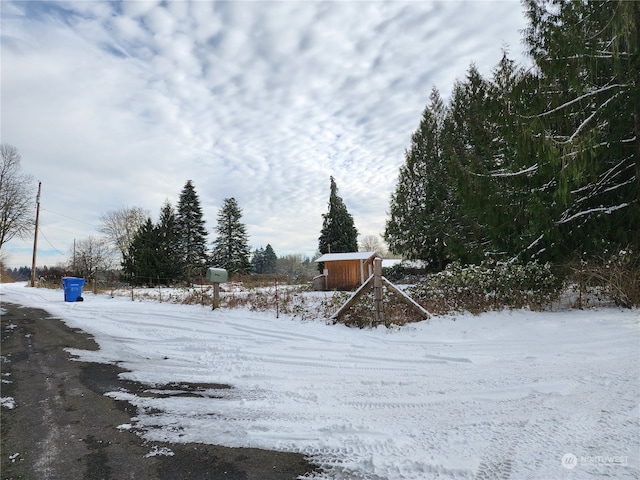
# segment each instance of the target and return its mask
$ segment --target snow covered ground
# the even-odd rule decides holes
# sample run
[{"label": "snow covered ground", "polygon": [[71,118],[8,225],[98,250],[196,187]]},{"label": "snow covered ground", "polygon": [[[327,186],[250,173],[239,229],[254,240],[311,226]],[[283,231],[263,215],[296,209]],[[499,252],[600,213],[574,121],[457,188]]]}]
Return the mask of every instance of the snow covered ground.
[{"label": "snow covered ground", "polygon": [[203,391],[199,397],[172,395],[164,389],[151,396],[139,396],[123,391],[109,393],[111,397],[127,400],[139,407],[139,415],[120,429],[133,429],[149,441],[196,442],[301,452],[326,468],[316,479],[534,479],[639,478],[640,400],[640,311],[603,308],[595,310],[536,313],[521,311],[442,317],[400,328],[363,330],[328,324],[322,319],[306,322],[270,313],[206,308],[87,294],[83,303],[64,303],[62,291],[28,288],[21,284],[0,285],[1,300],[41,308],[96,337],[100,351],[71,351],[83,361],[116,363],[131,371],[123,376],[155,386],[171,383],[187,384],[226,383],[232,389]]}]

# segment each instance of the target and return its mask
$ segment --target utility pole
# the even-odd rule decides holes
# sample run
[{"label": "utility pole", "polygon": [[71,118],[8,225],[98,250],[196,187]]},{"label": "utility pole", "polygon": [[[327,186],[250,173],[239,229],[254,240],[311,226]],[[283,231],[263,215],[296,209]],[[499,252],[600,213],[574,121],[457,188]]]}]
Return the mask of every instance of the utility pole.
[{"label": "utility pole", "polygon": [[36,200],[36,216],[35,223],[34,242],[32,263],[31,274],[31,287],[35,287],[36,267],[36,260],[37,246],[38,232],[39,218],[40,204],[41,186],[41,182],[39,182],[37,195]]}]

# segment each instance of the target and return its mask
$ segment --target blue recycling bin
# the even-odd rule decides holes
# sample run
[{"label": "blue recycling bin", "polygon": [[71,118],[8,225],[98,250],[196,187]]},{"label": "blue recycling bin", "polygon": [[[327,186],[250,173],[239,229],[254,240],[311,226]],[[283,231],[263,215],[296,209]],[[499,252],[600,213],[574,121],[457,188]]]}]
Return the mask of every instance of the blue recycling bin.
[{"label": "blue recycling bin", "polygon": [[62,282],[64,293],[64,300],[67,302],[75,302],[83,300],[82,296],[82,290],[85,280],[84,278],[70,277],[62,277]]}]

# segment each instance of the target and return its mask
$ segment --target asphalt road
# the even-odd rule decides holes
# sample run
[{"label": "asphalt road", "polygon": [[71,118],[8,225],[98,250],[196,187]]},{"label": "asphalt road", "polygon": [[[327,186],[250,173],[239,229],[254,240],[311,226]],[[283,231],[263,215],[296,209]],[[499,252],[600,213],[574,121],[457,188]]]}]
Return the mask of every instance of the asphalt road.
[{"label": "asphalt road", "polygon": [[[64,348],[97,349],[98,345],[84,332],[68,328],[62,321],[50,317],[45,311],[3,303],[4,314],[0,316],[1,342],[1,396],[14,398],[15,407],[9,402],[1,408],[1,456],[0,473],[2,480],[20,479],[33,480],[98,480],[125,479],[148,480],[200,479],[255,480],[293,480],[316,469],[299,454],[198,444],[168,444],[146,441],[133,432],[115,427],[126,424],[137,414],[131,404],[109,398],[104,393],[122,388],[134,392],[142,391],[145,386],[117,378],[122,369],[116,366],[75,361]],[[168,448],[174,455],[150,455]]]}]

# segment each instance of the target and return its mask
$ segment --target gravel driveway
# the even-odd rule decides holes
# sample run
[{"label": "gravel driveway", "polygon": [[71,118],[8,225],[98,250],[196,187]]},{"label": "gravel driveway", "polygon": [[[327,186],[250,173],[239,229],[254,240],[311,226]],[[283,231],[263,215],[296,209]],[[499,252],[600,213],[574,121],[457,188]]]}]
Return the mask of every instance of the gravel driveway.
[{"label": "gravel driveway", "polygon": [[135,434],[118,426],[129,424],[136,411],[130,404],[109,398],[104,393],[122,388],[135,392],[145,387],[117,378],[122,369],[116,366],[75,361],[65,348],[95,350],[99,346],[84,332],[68,328],[62,321],[50,317],[45,311],[3,303],[0,317],[1,339],[2,405],[1,412],[1,480],[20,479],[100,480],[115,479],[171,480],[175,479],[288,480],[314,471],[315,467],[298,454],[197,444],[168,444],[145,441]]}]

